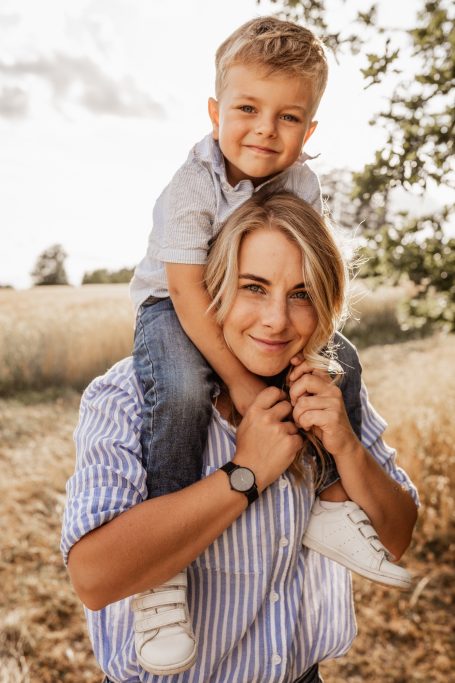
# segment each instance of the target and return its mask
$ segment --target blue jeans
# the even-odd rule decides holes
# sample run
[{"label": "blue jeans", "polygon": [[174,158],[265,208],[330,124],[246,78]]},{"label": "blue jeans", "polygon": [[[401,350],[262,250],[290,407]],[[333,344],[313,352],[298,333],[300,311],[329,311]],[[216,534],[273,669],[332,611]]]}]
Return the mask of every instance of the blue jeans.
[{"label": "blue jeans", "polygon": [[143,464],[147,472],[147,485],[149,498],[177,491],[199,480],[202,472],[202,456],[206,443],[209,423],[212,413],[211,396],[214,382],[213,371],[182,329],[170,299],[154,300],[150,298],[141,306],[137,320],[134,347],[134,367],[144,389],[144,401],[141,440]]},{"label": "blue jeans", "polygon": [[[139,308],[134,345],[134,367],[144,389],[144,401],[141,440],[143,465],[147,473],[147,485],[149,498],[176,491],[200,480],[202,468],[202,456],[207,438],[208,426],[212,412],[211,396],[215,380],[212,369],[184,332],[169,298],[161,299],[151,297]],[[361,366],[354,346],[342,334],[336,334],[335,339],[338,360],[345,372],[340,385],[349,419],[356,434],[360,437],[361,419],[360,387],[361,381]],[[323,484],[317,490],[318,494],[339,479],[333,457],[327,454],[327,466]],[[284,374],[270,381],[279,385],[284,381]]]}]

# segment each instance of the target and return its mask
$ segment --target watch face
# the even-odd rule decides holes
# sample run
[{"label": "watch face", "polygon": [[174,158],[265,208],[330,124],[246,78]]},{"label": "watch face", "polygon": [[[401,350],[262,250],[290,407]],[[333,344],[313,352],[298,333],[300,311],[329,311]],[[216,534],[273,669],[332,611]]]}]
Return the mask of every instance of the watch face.
[{"label": "watch face", "polygon": [[233,471],[230,476],[231,482],[232,487],[236,490],[240,492],[244,492],[249,491],[255,482],[255,478],[253,472],[245,467],[240,467]]}]

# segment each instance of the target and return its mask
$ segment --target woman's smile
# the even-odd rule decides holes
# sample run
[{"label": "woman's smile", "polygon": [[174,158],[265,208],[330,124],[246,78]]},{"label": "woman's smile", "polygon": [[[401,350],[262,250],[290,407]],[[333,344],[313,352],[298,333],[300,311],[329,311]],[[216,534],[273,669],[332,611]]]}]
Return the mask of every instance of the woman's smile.
[{"label": "woman's smile", "polygon": [[289,342],[287,341],[275,340],[260,338],[253,335],[249,335],[251,339],[261,347],[265,352],[269,352],[271,353],[276,352],[280,352],[286,347]]}]

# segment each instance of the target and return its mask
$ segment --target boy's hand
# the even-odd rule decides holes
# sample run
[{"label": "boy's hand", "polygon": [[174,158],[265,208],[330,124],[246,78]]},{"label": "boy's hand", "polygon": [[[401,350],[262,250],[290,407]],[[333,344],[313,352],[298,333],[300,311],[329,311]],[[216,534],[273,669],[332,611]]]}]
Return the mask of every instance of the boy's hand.
[{"label": "boy's hand", "polygon": [[303,445],[303,441],[294,422],[285,419],[291,416],[292,407],[284,392],[275,387],[267,387],[257,397],[246,413],[237,431],[237,447],[234,461],[238,464],[251,468],[255,474],[260,492],[274,481],[290,466],[299,450]]},{"label": "boy's hand", "polygon": [[240,414],[243,417],[254,402],[260,392],[267,386],[265,382],[252,374],[238,381],[233,385],[229,387],[228,386],[230,395],[236,409]]}]

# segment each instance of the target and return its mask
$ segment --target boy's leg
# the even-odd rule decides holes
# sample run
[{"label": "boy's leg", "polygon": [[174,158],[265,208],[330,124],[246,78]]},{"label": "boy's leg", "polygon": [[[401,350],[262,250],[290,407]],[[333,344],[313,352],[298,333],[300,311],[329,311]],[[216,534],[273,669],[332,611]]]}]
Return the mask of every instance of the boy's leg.
[{"label": "boy's leg", "polygon": [[182,329],[170,299],[163,299],[151,305],[143,304],[138,318],[135,337],[134,366],[144,388],[144,403],[141,439],[143,463],[147,473],[147,485],[149,498],[177,491],[201,479],[202,457],[206,442],[208,426],[212,412],[211,395],[213,384],[212,370]]},{"label": "boy's leg", "polygon": [[[149,498],[177,491],[201,479],[202,459],[211,413],[212,370],[181,328],[170,299],[154,300],[150,298],[140,309],[135,333],[134,365],[144,390],[144,399],[141,439],[143,463],[147,473],[147,485]],[[135,642],[138,661],[145,670],[157,675],[173,675],[188,669],[195,661],[197,644],[192,628],[186,599],[187,581],[186,572],[181,572],[160,587],[147,591],[135,597],[133,604],[135,623]]]},{"label": "boy's leg", "polygon": [[[341,484],[333,457],[327,453],[327,467],[323,482],[316,491],[317,497],[313,506],[310,520],[303,539],[304,545],[336,561],[364,577],[384,584],[406,589],[411,588],[411,576],[406,570],[390,562],[391,556],[380,541],[368,517],[357,504],[349,500]],[[351,426],[360,440],[361,434],[361,367],[355,347],[343,335],[337,334],[335,340],[337,351],[337,358],[344,371],[344,375],[340,385]]]}]

